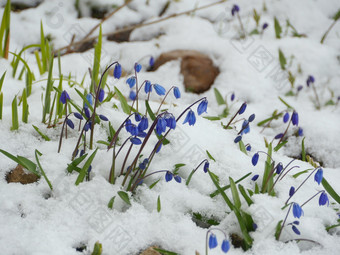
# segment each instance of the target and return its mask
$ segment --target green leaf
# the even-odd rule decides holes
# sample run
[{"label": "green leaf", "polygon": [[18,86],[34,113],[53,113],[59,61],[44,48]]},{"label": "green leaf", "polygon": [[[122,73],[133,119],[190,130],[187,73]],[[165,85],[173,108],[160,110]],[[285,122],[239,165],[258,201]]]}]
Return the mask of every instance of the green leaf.
[{"label": "green leaf", "polygon": [[275,35],[277,39],[281,38],[282,29],[279,22],[276,17],[274,17],[274,21]]},{"label": "green leaf", "polygon": [[38,155],[41,156],[42,154],[37,150],[35,150],[35,157],[39,168],[44,178],[48,184],[52,192],[53,188],[53,187],[51,183],[47,177],[45,172],[42,167],[39,160]]},{"label": "green leaf", "polygon": [[223,190],[220,186],[218,182],[218,178],[217,180],[215,173],[214,175],[209,169],[208,171],[209,175],[214,184],[219,192],[222,196],[228,206],[229,206],[230,210],[232,210],[233,211],[235,207],[232,203],[231,201]]},{"label": "green leaf", "polygon": [[[236,181],[235,184],[237,184],[252,174],[252,172],[250,172],[248,173]],[[219,191],[217,190],[209,195],[211,196],[209,197],[213,197],[212,198],[219,194]],[[223,187],[222,188],[223,191],[229,189],[230,187],[230,185],[227,185]]]},{"label": "green leaf", "polygon": [[203,118],[207,119],[211,121],[221,120],[221,117],[217,116],[204,116]]},{"label": "green leaf", "polygon": [[330,196],[339,204],[340,204],[340,197],[331,186],[324,177],[322,180],[322,184],[325,189]]},{"label": "green leaf", "polygon": [[150,117],[153,122],[156,118],[156,117],[153,112],[149,104],[148,100],[145,100],[145,104],[147,111],[150,116]]},{"label": "green leaf", "polygon": [[299,176],[303,174],[308,173],[309,170],[313,170],[311,169],[306,169],[308,170],[301,171],[293,175],[293,178],[297,178]]},{"label": "green leaf", "polygon": [[47,135],[43,134],[37,126],[33,125],[32,124],[33,127],[40,136],[46,141],[50,141],[50,139]]},{"label": "green leaf", "polygon": [[281,220],[280,220],[277,225],[276,227],[275,236],[275,237],[278,242],[279,238],[279,235],[281,231],[282,226],[281,226],[283,221]]},{"label": "green leaf", "polygon": [[188,186],[190,182],[192,177],[195,172],[196,171],[192,170],[187,179],[185,184]]},{"label": "green leaf", "polygon": [[108,204],[108,208],[111,209],[113,208],[114,200],[115,200],[115,196],[113,196],[110,200]]},{"label": "green leaf", "polygon": [[0,150],[1,154],[2,153],[9,158],[14,161],[18,164],[22,163],[17,159],[17,157],[8,152],[1,149]]},{"label": "green leaf", "polygon": [[152,249],[162,254],[163,255],[180,255],[178,253],[172,252],[167,250],[156,248],[154,248]]},{"label": "green leaf", "polygon": [[2,120],[3,110],[3,94],[4,93],[0,92],[0,120]]},{"label": "green leaf", "polygon": [[234,206],[239,209],[241,208],[241,203],[237,188],[235,184],[235,183],[231,177],[229,177],[230,186],[232,194],[232,195],[234,202]]},{"label": "green leaf", "polygon": [[76,167],[86,158],[88,154],[85,154],[81,156],[77,158],[76,158],[69,164],[68,165],[67,169],[69,173],[73,173],[71,172],[75,170],[80,168]]},{"label": "green leaf", "polygon": [[248,155],[247,152],[247,151],[244,144],[242,140],[240,141],[239,141],[238,145],[239,143],[239,147],[240,151],[241,151],[247,155]]},{"label": "green leaf", "polygon": [[95,46],[94,54],[94,58],[92,75],[91,92],[94,92],[95,86],[96,84],[98,87],[99,83],[99,78],[100,62],[101,58],[102,40],[102,28],[100,25],[98,40]]},{"label": "green leaf", "polygon": [[286,67],[287,62],[283,52],[282,53],[281,49],[279,49],[279,59],[280,65],[282,70],[285,70],[286,69],[285,65]]},{"label": "green leaf", "polygon": [[206,152],[209,158],[215,162],[217,161],[213,158],[213,157],[209,152],[207,149]]},{"label": "green leaf", "polygon": [[50,114],[50,100],[51,92],[53,88],[53,78],[52,74],[53,64],[53,58],[51,58],[51,60],[49,64],[49,69],[47,82],[45,94],[45,99],[43,109],[43,114],[42,121],[44,124],[46,120],[46,116],[49,112]]},{"label": "green leaf", "polygon": [[280,101],[288,107],[288,108],[293,109],[295,109],[291,106],[284,100],[280,97],[278,97]]},{"label": "green leaf", "polygon": [[270,178],[270,173],[272,169],[272,164],[273,164],[271,159],[272,153],[272,143],[269,143],[268,148],[267,154],[267,158],[265,164],[263,178],[261,192],[264,193],[268,190],[270,190],[273,180],[273,176],[272,174]]},{"label": "green leaf", "polygon": [[334,16],[333,18],[336,22],[339,18],[340,20],[340,8]]},{"label": "green leaf", "polygon": [[221,94],[217,88],[214,88],[214,92],[216,100],[218,105],[225,105],[225,101]]},{"label": "green leaf", "polygon": [[115,85],[114,89],[116,93],[121,104],[122,109],[124,113],[129,114],[130,114],[130,110],[131,108],[128,104],[126,99],[116,86]]},{"label": "green leaf", "polygon": [[241,194],[244,198],[246,201],[249,207],[251,204],[253,204],[253,201],[252,200],[248,195],[244,188],[240,183],[238,186],[238,187]]},{"label": "green leaf", "polygon": [[302,140],[302,151],[301,155],[302,159],[301,158],[302,161],[306,161],[306,154],[304,140],[305,142],[305,136]]},{"label": "green leaf", "polygon": [[76,181],[75,184],[75,185],[79,185],[82,181],[83,182],[89,168],[97,152],[98,148],[90,155],[90,156],[81,169],[78,176]]},{"label": "green leaf", "polygon": [[127,193],[123,191],[119,191],[118,194],[123,201],[129,205],[131,205],[129,197]]},{"label": "green leaf", "polygon": [[285,141],[284,141],[277,145],[274,149],[275,153],[276,152],[288,142],[287,140]]},{"label": "green leaf", "polygon": [[275,120],[282,116],[284,114],[282,113],[276,114],[277,112],[277,110],[275,110],[272,115],[272,116],[264,120],[259,122],[257,125],[258,126],[262,126],[268,122],[275,119]]},{"label": "green leaf", "polygon": [[102,253],[102,244],[97,241],[94,246],[94,247],[93,251],[91,255],[101,255]]},{"label": "green leaf", "polygon": [[160,180],[160,179],[156,181],[149,186],[149,189],[152,189]]},{"label": "green leaf", "polygon": [[260,25],[259,24],[259,23],[261,16],[257,13],[256,9],[253,9],[253,18],[256,23],[256,26]]},{"label": "green leaf", "polygon": [[7,71],[5,71],[1,77],[0,80],[0,92],[1,92],[4,80],[5,76]]},{"label": "green leaf", "polygon": [[40,173],[37,171],[37,167],[35,163],[28,159],[24,157],[18,155],[17,158],[18,159],[20,163],[19,164],[21,165],[29,171],[35,174],[40,177]]},{"label": "green leaf", "polygon": [[161,203],[160,196],[159,194],[157,201],[157,212],[159,213],[161,210]]},{"label": "green leaf", "polygon": [[11,130],[13,131],[18,129],[19,127],[18,113],[17,102],[17,96],[15,96],[12,102],[12,123]]}]

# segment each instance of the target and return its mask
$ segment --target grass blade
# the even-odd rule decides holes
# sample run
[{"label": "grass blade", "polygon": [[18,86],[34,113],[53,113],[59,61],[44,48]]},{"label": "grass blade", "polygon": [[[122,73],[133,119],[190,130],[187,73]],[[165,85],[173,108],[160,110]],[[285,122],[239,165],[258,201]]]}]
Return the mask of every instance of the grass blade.
[{"label": "grass blade", "polygon": [[123,201],[129,205],[131,205],[131,203],[129,197],[127,193],[123,191],[119,191],[118,194]]},{"label": "grass blade", "polygon": [[17,96],[15,96],[12,102],[12,125],[11,130],[13,131],[18,129],[19,128],[18,113],[17,100]]},{"label": "grass blade", "polygon": [[130,114],[130,110],[131,108],[128,104],[126,99],[116,86],[114,87],[115,93],[116,93],[121,104],[122,109],[124,113],[129,114]]},{"label": "grass blade", "polygon": [[242,208],[241,207],[241,203],[237,188],[235,184],[235,183],[231,177],[229,177],[230,186],[232,194],[232,195],[234,202],[234,206],[238,209]]},{"label": "grass blade", "polygon": [[53,190],[53,187],[51,183],[47,177],[44,170],[43,169],[41,165],[39,160],[38,155],[41,156],[42,154],[37,150],[35,150],[35,157],[39,168],[44,178],[48,184],[51,190]]},{"label": "grass blade", "polygon": [[79,185],[79,183],[83,182],[89,168],[97,152],[98,148],[90,155],[90,156],[81,169],[79,174],[75,183],[75,185]]},{"label": "grass blade", "polygon": [[221,94],[217,88],[214,88],[214,92],[216,100],[218,105],[224,105],[225,103],[223,96]]}]

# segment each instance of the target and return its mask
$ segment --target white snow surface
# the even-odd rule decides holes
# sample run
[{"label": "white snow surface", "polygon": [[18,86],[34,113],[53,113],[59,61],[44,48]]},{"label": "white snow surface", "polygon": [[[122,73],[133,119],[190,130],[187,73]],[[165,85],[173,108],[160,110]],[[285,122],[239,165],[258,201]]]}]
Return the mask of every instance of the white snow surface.
[{"label": "white snow surface", "polygon": [[[42,152],[40,161],[54,188],[52,193],[43,177],[35,184],[6,183],[5,175],[17,164],[0,154],[0,254],[91,254],[95,241],[103,244],[103,254],[136,254],[152,245],[184,255],[199,253],[205,255],[205,241],[207,230],[196,225],[191,218],[193,212],[217,219],[220,223],[218,227],[228,235],[241,232],[237,220],[220,195],[212,198],[208,195],[216,189],[208,174],[200,166],[187,187],[184,182],[192,170],[207,157],[206,149],[217,161],[210,160],[210,170],[219,176],[221,186],[229,184],[229,176],[236,180],[248,173],[253,174],[241,183],[247,189],[254,189],[253,175],[259,174],[261,180],[266,156],[261,154],[257,165],[252,167],[251,158],[256,151],[266,151],[264,138],[270,141],[287,127],[280,119],[274,120],[270,128],[264,130],[256,124],[270,116],[274,110],[283,111],[288,108],[279,100],[280,96],[299,113],[299,126],[303,128],[306,152],[323,165],[324,176],[339,195],[340,191],[340,106],[336,101],[340,93],[340,23],[334,26],[324,43],[320,44],[320,38],[333,21],[332,17],[340,8],[340,2],[336,0],[284,0],[250,1],[240,0],[227,2],[187,15],[181,16],[135,30],[131,33],[130,42],[116,43],[103,38],[102,69],[111,61],[119,61],[128,74],[132,72],[134,63],[138,61],[144,66],[138,77],[139,81],[148,80],[162,85],[168,90],[174,85],[180,88],[183,97],[177,100],[170,94],[164,107],[177,116],[190,104],[203,97],[208,97],[208,112],[198,117],[195,126],[182,125],[183,119],[178,122],[175,130],[169,133],[169,140],[178,142],[164,147],[155,157],[148,171],[171,170],[176,163],[186,164],[179,171],[183,183],[165,182],[164,173],[148,177],[132,197],[130,193],[131,207],[118,197],[123,178],[119,177],[114,185],[107,182],[113,154],[101,144],[92,165],[91,180],[76,186],[77,173],[65,174],[78,138],[78,131],[69,131],[69,139],[63,139],[61,152],[57,153],[61,127],[49,128],[41,123],[42,109],[42,95],[45,91],[47,73],[40,76],[34,55],[29,50],[23,55],[36,77],[29,100],[29,120],[27,124],[20,122],[19,130],[11,131],[11,104],[15,95],[21,96],[26,81],[13,78],[10,60],[0,59],[0,76],[6,71],[2,92],[4,96],[3,117],[0,123],[0,149],[35,160],[34,150]],[[228,254],[267,255],[271,254],[340,255],[340,234],[339,227],[327,232],[324,227],[337,224],[339,204],[330,197],[330,206],[318,206],[318,196],[303,207],[304,213],[300,220],[300,236],[295,235],[290,226],[285,227],[280,241],[276,241],[274,235],[277,222],[284,219],[288,209],[282,210],[291,186],[298,186],[308,174],[293,178],[293,174],[313,167],[304,161],[296,160],[291,164],[297,167],[275,186],[276,197],[260,194],[251,196],[254,202],[250,207],[241,196],[243,210],[251,214],[258,228],[250,234],[254,241],[252,248],[246,251],[232,246]],[[77,41],[100,21],[88,16],[78,19],[73,0],[45,0],[38,7],[11,14],[11,31],[10,52],[19,52],[25,45],[40,43],[40,20],[46,35],[50,35],[55,49],[69,44],[73,33]],[[185,92],[179,61],[168,62],[155,72],[146,72],[148,55],[157,58],[160,54],[175,49],[197,50],[211,57],[220,72],[211,89],[199,95]],[[226,124],[232,115],[220,121],[209,121],[202,116],[217,116],[224,109],[216,103],[213,88],[217,88],[223,96],[235,93],[237,102],[229,103],[231,114],[235,113],[245,100],[249,106],[239,120],[255,112],[256,118],[250,126],[251,131],[243,136],[244,143],[252,145],[252,150],[246,156],[234,142],[242,122],[238,122],[233,129],[226,130],[221,127],[221,121]],[[104,34],[128,25],[156,20],[167,0],[135,0],[101,25]],[[85,52],[69,54],[61,57],[61,72],[80,83],[86,73],[84,88],[88,88],[90,81],[87,69],[92,66],[94,49]],[[288,128],[288,144],[273,154],[273,159],[286,165],[294,158],[300,158],[302,137],[294,136],[296,126]],[[273,74],[279,67],[278,48],[284,52],[289,68],[296,77],[295,87],[304,85],[298,96],[286,96],[291,84],[278,81]],[[239,26],[237,18],[231,16],[231,8],[236,2],[240,7],[240,15],[245,29],[250,32],[256,25],[252,17],[253,8],[261,14],[260,26],[266,21],[269,25],[262,35],[252,35],[245,41],[238,40]],[[100,106],[98,112],[108,117],[115,130],[126,117],[117,98]],[[172,1],[164,16],[192,9],[213,2],[205,0]],[[301,204],[323,188],[314,181],[312,175],[292,200]],[[115,85],[126,97],[130,93],[125,76],[118,80],[109,75],[107,83],[111,91]],[[315,109],[313,89],[305,86],[308,75],[314,75],[316,88],[322,106],[320,110]],[[107,139],[108,124],[96,125],[95,141]],[[285,33],[286,20],[307,37],[297,38]],[[124,1],[84,1],[82,8],[88,8],[86,2],[99,6],[120,5]],[[71,98],[81,105],[82,99],[65,81],[62,87],[69,92]],[[274,15],[283,27],[283,38],[275,39]],[[253,61],[259,49],[266,52],[269,58],[263,62]],[[162,98],[154,94],[149,101],[152,108],[157,108]],[[154,135],[145,148],[145,156],[153,149],[157,139]],[[52,141],[44,141],[31,125],[38,126],[41,131],[50,137]],[[296,238],[309,239],[317,242],[285,242]],[[55,59],[53,74],[58,79],[58,65]],[[123,160],[123,156],[117,158],[117,175]],[[108,209],[107,204],[116,195],[113,209]],[[88,248],[81,253],[75,249],[85,244]],[[208,254],[224,254],[218,247]],[[324,105],[332,96],[336,105]],[[157,212],[157,197],[161,199],[161,211]],[[217,231],[219,246],[224,236]],[[148,186],[159,179],[159,183],[152,189]],[[295,220],[290,212],[287,223]],[[125,133],[120,137],[122,141],[129,136]],[[113,109],[112,104],[117,104],[120,109]],[[128,149],[123,149],[120,155],[125,155]],[[268,11],[262,11],[264,2]],[[140,100],[143,113],[144,102]],[[225,193],[231,198],[231,191]]]}]

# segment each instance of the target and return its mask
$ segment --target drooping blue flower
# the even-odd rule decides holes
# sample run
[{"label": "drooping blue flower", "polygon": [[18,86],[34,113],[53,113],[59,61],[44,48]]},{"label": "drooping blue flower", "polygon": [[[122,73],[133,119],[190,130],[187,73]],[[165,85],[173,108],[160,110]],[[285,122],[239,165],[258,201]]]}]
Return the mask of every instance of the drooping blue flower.
[{"label": "drooping blue flower", "polygon": [[289,112],[286,112],[283,117],[283,122],[286,123],[288,122],[290,116]]},{"label": "drooping blue flower", "polygon": [[89,122],[85,124],[84,127],[84,131],[87,132],[90,128],[91,130],[91,124],[92,126],[91,122]]},{"label": "drooping blue flower", "polygon": [[228,240],[224,239],[222,243],[221,248],[224,253],[227,253],[228,252],[230,248],[230,244]]},{"label": "drooping blue flower", "polygon": [[256,165],[258,162],[259,157],[259,153],[255,153],[252,158],[252,162],[253,166],[257,166]]},{"label": "drooping blue flower", "polygon": [[128,119],[127,121],[126,119],[125,126],[126,131],[130,133],[131,131],[132,123],[130,119]]},{"label": "drooping blue flower", "polygon": [[280,139],[285,135],[282,133],[277,134],[274,138],[275,139]]},{"label": "drooping blue flower", "polygon": [[303,130],[300,126],[298,130],[298,135],[301,136],[303,136]]},{"label": "drooping blue flower", "polygon": [[114,72],[114,78],[119,79],[121,77],[122,71],[121,65],[118,63],[115,65]]},{"label": "drooping blue flower", "polygon": [[235,93],[232,93],[231,96],[231,101],[234,101],[235,97]]},{"label": "drooping blue flower", "polygon": [[130,101],[131,100],[135,100],[136,98],[136,92],[133,90],[131,90],[129,94]]},{"label": "drooping blue flower", "polygon": [[300,231],[298,229],[295,225],[292,225],[292,230],[298,235],[300,235]]},{"label": "drooping blue flower", "polygon": [[72,120],[68,119],[67,118],[66,123],[71,129],[74,129],[74,122],[73,124]]},{"label": "drooping blue flower", "polygon": [[176,127],[176,121],[175,117],[171,114],[167,114],[165,117],[167,127],[169,127],[171,129],[175,129]]},{"label": "drooping blue flower", "polygon": [[103,115],[99,115],[99,118],[104,121],[108,121],[108,118],[107,117]]},{"label": "drooping blue flower", "polygon": [[187,115],[186,116],[186,117],[183,123],[184,124],[188,122],[190,126],[195,124],[196,120],[196,118],[194,112],[190,109]]},{"label": "drooping blue flower", "polygon": [[209,249],[212,249],[217,247],[218,243],[217,244],[217,239],[215,234],[211,234],[209,237]]},{"label": "drooping blue flower", "polygon": [[165,179],[167,183],[168,182],[172,180],[173,176],[173,174],[169,171],[167,171],[165,175]]},{"label": "drooping blue flower", "polygon": [[296,126],[298,126],[299,119],[298,114],[295,110],[292,115],[292,124]]},{"label": "drooping blue flower", "polygon": [[165,118],[162,117],[157,120],[156,129],[157,134],[160,135],[164,132],[166,131],[167,123],[165,119]]},{"label": "drooping blue flower", "polygon": [[262,26],[262,30],[264,30],[268,27],[268,23],[264,23]]},{"label": "drooping blue flower", "polygon": [[136,123],[137,122],[141,121],[141,115],[137,112],[135,112],[134,116],[135,118]]},{"label": "drooping blue flower", "polygon": [[179,175],[175,175],[174,178],[175,181],[179,183],[181,183],[181,177]]},{"label": "drooping blue flower", "polygon": [[149,60],[149,66],[152,67],[154,66],[155,61],[153,57],[151,56]]},{"label": "drooping blue flower", "polygon": [[253,114],[249,116],[248,121],[248,122],[252,122],[255,118],[255,114]]},{"label": "drooping blue flower", "polygon": [[135,136],[137,136],[139,132],[138,133],[138,129],[136,125],[132,124],[131,124],[128,132],[132,135]]},{"label": "drooping blue flower", "polygon": [[207,160],[204,165],[203,170],[206,174],[207,173],[209,169],[209,163]]},{"label": "drooping blue flower", "polygon": [[141,71],[142,67],[139,63],[135,63],[135,64],[134,68],[137,73],[139,73]]},{"label": "drooping blue flower", "polygon": [[149,159],[147,158],[146,157],[143,161],[143,162],[146,166],[149,162]]},{"label": "drooping blue flower", "polygon": [[173,92],[176,99],[178,99],[182,96],[181,95],[180,91],[178,87],[174,87]]},{"label": "drooping blue flower", "polygon": [[135,145],[140,145],[142,143],[140,139],[136,137],[132,137],[131,139],[130,137],[130,142]]},{"label": "drooping blue flower", "polygon": [[128,87],[133,88],[135,86],[136,82],[136,77],[132,76],[130,77],[126,80],[126,83],[130,86]]},{"label": "drooping blue flower", "polygon": [[152,92],[152,88],[151,83],[150,81],[146,80],[144,86],[144,90],[147,95],[149,92]]},{"label": "drooping blue flower", "polygon": [[248,144],[246,147],[247,152],[248,151],[251,151],[251,145]]},{"label": "drooping blue flower", "polygon": [[309,88],[310,84],[315,82],[315,78],[311,75],[309,75],[307,79],[306,83]]},{"label": "drooping blue flower", "polygon": [[233,17],[236,13],[238,13],[240,9],[238,5],[233,5],[232,10],[231,11]]},{"label": "drooping blue flower", "polygon": [[237,143],[241,141],[242,140],[242,136],[240,135],[238,136],[234,139],[234,143]]},{"label": "drooping blue flower", "polygon": [[78,119],[82,120],[83,118],[83,117],[80,113],[76,112],[74,112],[74,116]]},{"label": "drooping blue flower", "polygon": [[147,167],[146,166],[144,163],[140,163],[139,166],[140,169],[143,170]]},{"label": "drooping blue flower", "polygon": [[205,99],[201,101],[197,108],[197,112],[199,116],[200,115],[205,112],[207,111],[207,109],[208,101]]},{"label": "drooping blue flower", "polygon": [[258,179],[259,175],[257,174],[253,176],[251,180],[254,181],[256,181]]},{"label": "drooping blue flower", "polygon": [[141,120],[138,125],[138,130],[141,132],[147,129],[148,129],[148,118],[145,116],[144,115],[141,119]]},{"label": "drooping blue flower", "polygon": [[327,195],[325,191],[323,191],[320,196],[319,199],[319,205],[322,206],[327,204],[328,207],[329,203],[329,200]]},{"label": "drooping blue flower", "polygon": [[299,225],[301,223],[298,221],[293,221],[292,224]]},{"label": "drooping blue flower", "polygon": [[290,197],[293,196],[294,192],[295,194],[295,189],[292,185],[289,191],[289,195]]},{"label": "drooping blue flower", "polygon": [[293,214],[294,218],[299,218],[303,215],[303,211],[299,204],[295,203],[293,203]]},{"label": "drooping blue flower", "polygon": [[303,88],[302,84],[301,86],[300,84],[297,88],[297,90],[298,92],[302,90]]},{"label": "drooping blue flower", "polygon": [[319,168],[315,174],[314,176],[314,180],[318,183],[319,186],[323,178],[323,169],[321,168]]},{"label": "drooping blue flower", "polygon": [[238,112],[239,115],[243,114],[245,111],[247,107],[247,103],[245,101],[241,106]]},{"label": "drooping blue flower", "polygon": [[104,100],[105,92],[102,88],[99,90],[98,101],[101,102]]},{"label": "drooping blue flower", "polygon": [[164,87],[158,84],[155,84],[153,85],[155,90],[157,94],[161,96],[161,95],[165,95],[166,91]]},{"label": "drooping blue flower", "polygon": [[138,135],[136,136],[143,138],[145,138],[147,135],[147,133],[143,131],[139,131]]},{"label": "drooping blue flower", "polygon": [[242,124],[242,129],[243,129],[241,133],[242,134],[246,134],[250,132],[250,129],[248,120],[244,120],[244,122]]},{"label": "drooping blue flower", "polygon": [[283,169],[283,166],[281,162],[276,166],[276,174],[280,174]]},{"label": "drooping blue flower", "polygon": [[60,99],[59,99],[62,104],[64,104],[68,101],[66,100],[70,100],[70,96],[69,95],[66,91],[65,89],[61,94]]}]

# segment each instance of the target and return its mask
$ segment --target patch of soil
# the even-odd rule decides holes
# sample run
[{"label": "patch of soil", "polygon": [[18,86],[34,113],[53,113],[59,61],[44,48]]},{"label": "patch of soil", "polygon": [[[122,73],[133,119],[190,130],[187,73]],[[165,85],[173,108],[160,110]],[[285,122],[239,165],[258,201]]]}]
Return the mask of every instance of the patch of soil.
[{"label": "patch of soil", "polygon": [[155,250],[153,249],[155,248],[159,248],[155,246],[152,246],[148,248],[139,254],[140,255],[162,255],[162,254]]},{"label": "patch of soil", "polygon": [[19,2],[11,3],[11,11],[15,12],[19,12],[30,8],[34,8],[40,5],[42,1],[34,1],[31,3],[27,3],[27,1],[25,2]]},{"label": "patch of soil", "polygon": [[26,172],[22,166],[18,164],[15,169],[11,170],[6,176],[6,180],[8,183],[12,183],[12,182],[16,183],[27,184],[36,182],[39,180],[39,176],[29,172]]},{"label": "patch of soil", "polygon": [[[133,30],[134,29],[131,29],[124,31],[110,35],[107,38],[107,40],[112,41],[114,41],[119,43],[124,42],[128,42],[130,38],[130,35]],[[124,29],[123,27],[122,29]],[[118,29],[119,31],[119,28]]]}]

